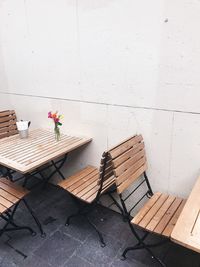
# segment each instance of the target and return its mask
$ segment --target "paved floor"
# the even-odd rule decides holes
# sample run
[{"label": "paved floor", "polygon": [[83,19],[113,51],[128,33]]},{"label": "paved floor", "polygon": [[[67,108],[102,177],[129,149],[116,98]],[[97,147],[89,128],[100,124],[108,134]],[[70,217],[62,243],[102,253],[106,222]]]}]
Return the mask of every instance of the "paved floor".
[{"label": "paved floor", "polygon": [[[121,261],[120,256],[123,250],[126,246],[134,244],[136,242],[131,233],[127,224],[123,222],[120,215],[114,212],[100,206],[91,214],[91,218],[103,233],[107,246],[101,249],[97,235],[84,220],[83,218],[74,219],[69,227],[65,227],[64,223],[67,215],[71,214],[76,208],[70,196],[65,192],[52,185],[48,185],[46,189],[37,188],[29,195],[27,199],[38,215],[47,234],[46,238],[41,238],[39,234],[33,238],[29,233],[23,232],[15,232],[3,235],[0,239],[0,267],[89,267],[100,266],[121,267],[138,266],[136,267],[154,266],[158,266],[144,250],[135,252],[130,252],[126,261]],[[200,257],[199,255],[174,244],[168,243],[161,247],[154,249],[155,253],[170,267],[195,267],[200,266]],[[22,205],[16,216],[16,220],[27,224],[36,229],[34,223],[24,207]],[[150,236],[148,241],[158,241],[158,237]]]}]

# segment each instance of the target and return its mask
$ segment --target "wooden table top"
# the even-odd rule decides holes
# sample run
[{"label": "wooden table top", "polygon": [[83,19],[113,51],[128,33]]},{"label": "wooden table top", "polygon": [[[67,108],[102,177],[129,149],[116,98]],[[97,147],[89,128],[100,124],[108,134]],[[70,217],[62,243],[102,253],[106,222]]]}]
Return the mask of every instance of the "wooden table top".
[{"label": "wooden table top", "polygon": [[180,215],[172,232],[171,237],[171,238],[174,242],[186,247],[199,253],[200,253],[200,177],[199,177],[196,182],[184,207]]},{"label": "wooden table top", "polygon": [[29,137],[26,139],[20,139],[18,134],[14,136],[4,138],[0,140],[0,165],[2,165],[25,174],[32,171],[48,162],[65,154],[91,141],[91,138],[69,136],[61,133],[61,139],[57,142],[53,131],[46,130],[42,129],[37,129],[29,132]]}]

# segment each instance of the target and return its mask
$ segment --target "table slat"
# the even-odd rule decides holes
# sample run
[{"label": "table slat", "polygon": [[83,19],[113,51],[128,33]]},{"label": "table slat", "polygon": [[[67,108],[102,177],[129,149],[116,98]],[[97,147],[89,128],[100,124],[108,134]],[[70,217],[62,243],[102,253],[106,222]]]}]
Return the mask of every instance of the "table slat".
[{"label": "table slat", "polygon": [[13,136],[1,139],[0,142],[0,165],[2,165],[18,171],[22,173],[28,173],[50,161],[55,159],[91,141],[91,138],[71,136],[67,135],[61,134],[61,139],[57,142],[55,139],[55,135],[53,131],[46,130],[42,129],[38,129],[30,131],[28,139],[20,139],[18,135]]},{"label": "table slat", "polygon": [[196,251],[200,253],[200,177],[199,177],[196,182],[186,203],[179,217],[173,230],[171,235],[171,239],[175,242],[188,248],[192,250]]}]

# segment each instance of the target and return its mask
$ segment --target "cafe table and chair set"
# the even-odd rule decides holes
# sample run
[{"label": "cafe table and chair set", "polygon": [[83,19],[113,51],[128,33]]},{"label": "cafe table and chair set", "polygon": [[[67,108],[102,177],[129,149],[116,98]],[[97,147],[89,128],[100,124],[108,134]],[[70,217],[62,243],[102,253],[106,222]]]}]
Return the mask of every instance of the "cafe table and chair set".
[{"label": "cafe table and chair set", "polygon": [[[164,262],[155,255],[153,248],[167,242],[174,242],[194,251],[200,253],[200,177],[196,182],[188,199],[187,200],[177,196],[173,196],[166,193],[158,192],[154,193],[151,187],[147,174],[147,160],[145,150],[144,141],[142,135],[135,135],[121,142],[113,148],[103,152],[99,167],[87,166],[75,173],[69,177],[64,176],[61,169],[65,164],[69,153],[80,147],[85,146],[92,140],[91,138],[72,136],[62,134],[60,140],[56,142],[54,133],[48,130],[40,129],[33,130],[29,132],[28,138],[20,138],[16,124],[16,116],[15,111],[7,110],[0,113],[0,218],[6,222],[0,231],[0,236],[5,232],[11,231],[28,230],[32,236],[37,233],[29,226],[16,224],[14,217],[16,211],[20,204],[23,203],[32,217],[37,226],[42,237],[45,237],[45,233],[39,219],[35,213],[34,208],[30,207],[26,197],[31,191],[28,187],[28,181],[32,176],[40,180],[44,186],[43,190],[45,190],[45,186],[55,174],[59,176],[60,180],[56,186],[58,186],[72,197],[77,205],[77,212],[69,216],[64,223],[68,226],[75,216],[83,216],[94,229],[97,233],[102,247],[106,246],[102,235],[95,224],[89,219],[89,215],[100,202],[101,196],[106,194],[111,199],[118,209],[122,216],[122,220],[130,226],[130,232],[138,242],[132,246],[125,249],[120,259],[125,260],[127,256],[128,251],[145,249],[153,259],[162,266],[166,266]],[[149,244],[146,239],[150,233],[161,236],[163,241],[155,244]],[[132,213],[135,208],[138,210],[138,204],[147,199],[143,207],[139,209],[134,217],[132,217]],[[131,198],[135,193],[138,199],[132,203]],[[140,195],[141,189],[146,188],[144,194]],[[143,236],[137,231],[142,229]],[[23,180],[22,186],[17,182]]]}]

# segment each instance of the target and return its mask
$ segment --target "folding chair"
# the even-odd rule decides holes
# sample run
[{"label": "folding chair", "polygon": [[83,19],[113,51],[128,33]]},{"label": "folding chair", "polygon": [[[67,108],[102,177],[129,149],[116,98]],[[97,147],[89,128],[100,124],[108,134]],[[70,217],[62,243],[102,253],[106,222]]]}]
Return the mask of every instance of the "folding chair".
[{"label": "folding chair", "polygon": [[[16,119],[17,121],[16,115],[14,110],[3,110],[5,111],[0,111],[0,139],[14,135],[18,133],[16,123]],[[1,166],[0,167],[0,176],[4,175],[9,176],[10,179],[12,179],[12,171],[11,171],[8,169]]]},{"label": "folding chair", "polygon": [[65,180],[61,181],[58,185],[59,186],[68,192],[72,195],[78,207],[78,212],[72,215],[67,218],[66,225],[69,225],[70,221],[73,217],[80,216],[84,216],[92,227],[95,229],[99,237],[102,247],[106,246],[102,236],[102,235],[94,224],[88,217],[88,214],[95,208],[98,203],[100,198],[103,194],[107,194],[111,195],[112,191],[116,189],[112,187],[115,186],[113,172],[110,159],[107,152],[104,152],[102,156],[101,162],[100,169],[92,166],[88,166]]},{"label": "folding chair", "polygon": [[34,231],[28,226],[21,226],[17,225],[14,221],[14,216],[20,203],[23,202],[33,218],[40,231],[42,236],[46,236],[42,229],[41,225],[39,221],[30,207],[25,199],[25,197],[29,192],[28,190],[22,187],[15,184],[11,181],[5,178],[1,178],[0,181],[0,216],[4,221],[5,219],[5,224],[0,231],[0,236],[5,232],[11,231],[22,230],[28,230],[32,235],[36,235],[35,231]]},{"label": "folding chair", "polygon": [[[117,147],[109,151],[109,156],[112,162],[113,170],[115,176],[117,189],[124,212],[125,217],[128,221],[131,230],[138,242],[135,246],[126,248],[122,255],[122,259],[125,259],[128,251],[133,250],[144,249],[162,266],[166,266],[159,258],[155,256],[151,249],[168,241],[169,241],[170,235],[186,201],[178,197],[171,196],[167,194],[158,192],[158,193],[153,194],[146,172],[147,168],[147,164],[143,139],[141,135],[136,135],[124,141]],[[143,185],[141,184],[146,184],[147,188],[145,192],[131,208],[128,210],[126,201]],[[150,232],[159,235],[163,237],[163,241],[156,244],[146,244],[146,238]],[[140,210],[132,220],[131,213],[133,210],[145,197],[150,198]],[[136,229],[137,227],[145,231],[145,233],[141,238]],[[133,188],[132,184],[137,181],[138,185]],[[140,182],[139,178],[143,179]]]},{"label": "folding chair", "polygon": [[16,123],[16,115],[14,110],[6,110],[4,111],[0,111],[0,139],[6,137],[8,137],[14,135],[18,133]]}]

